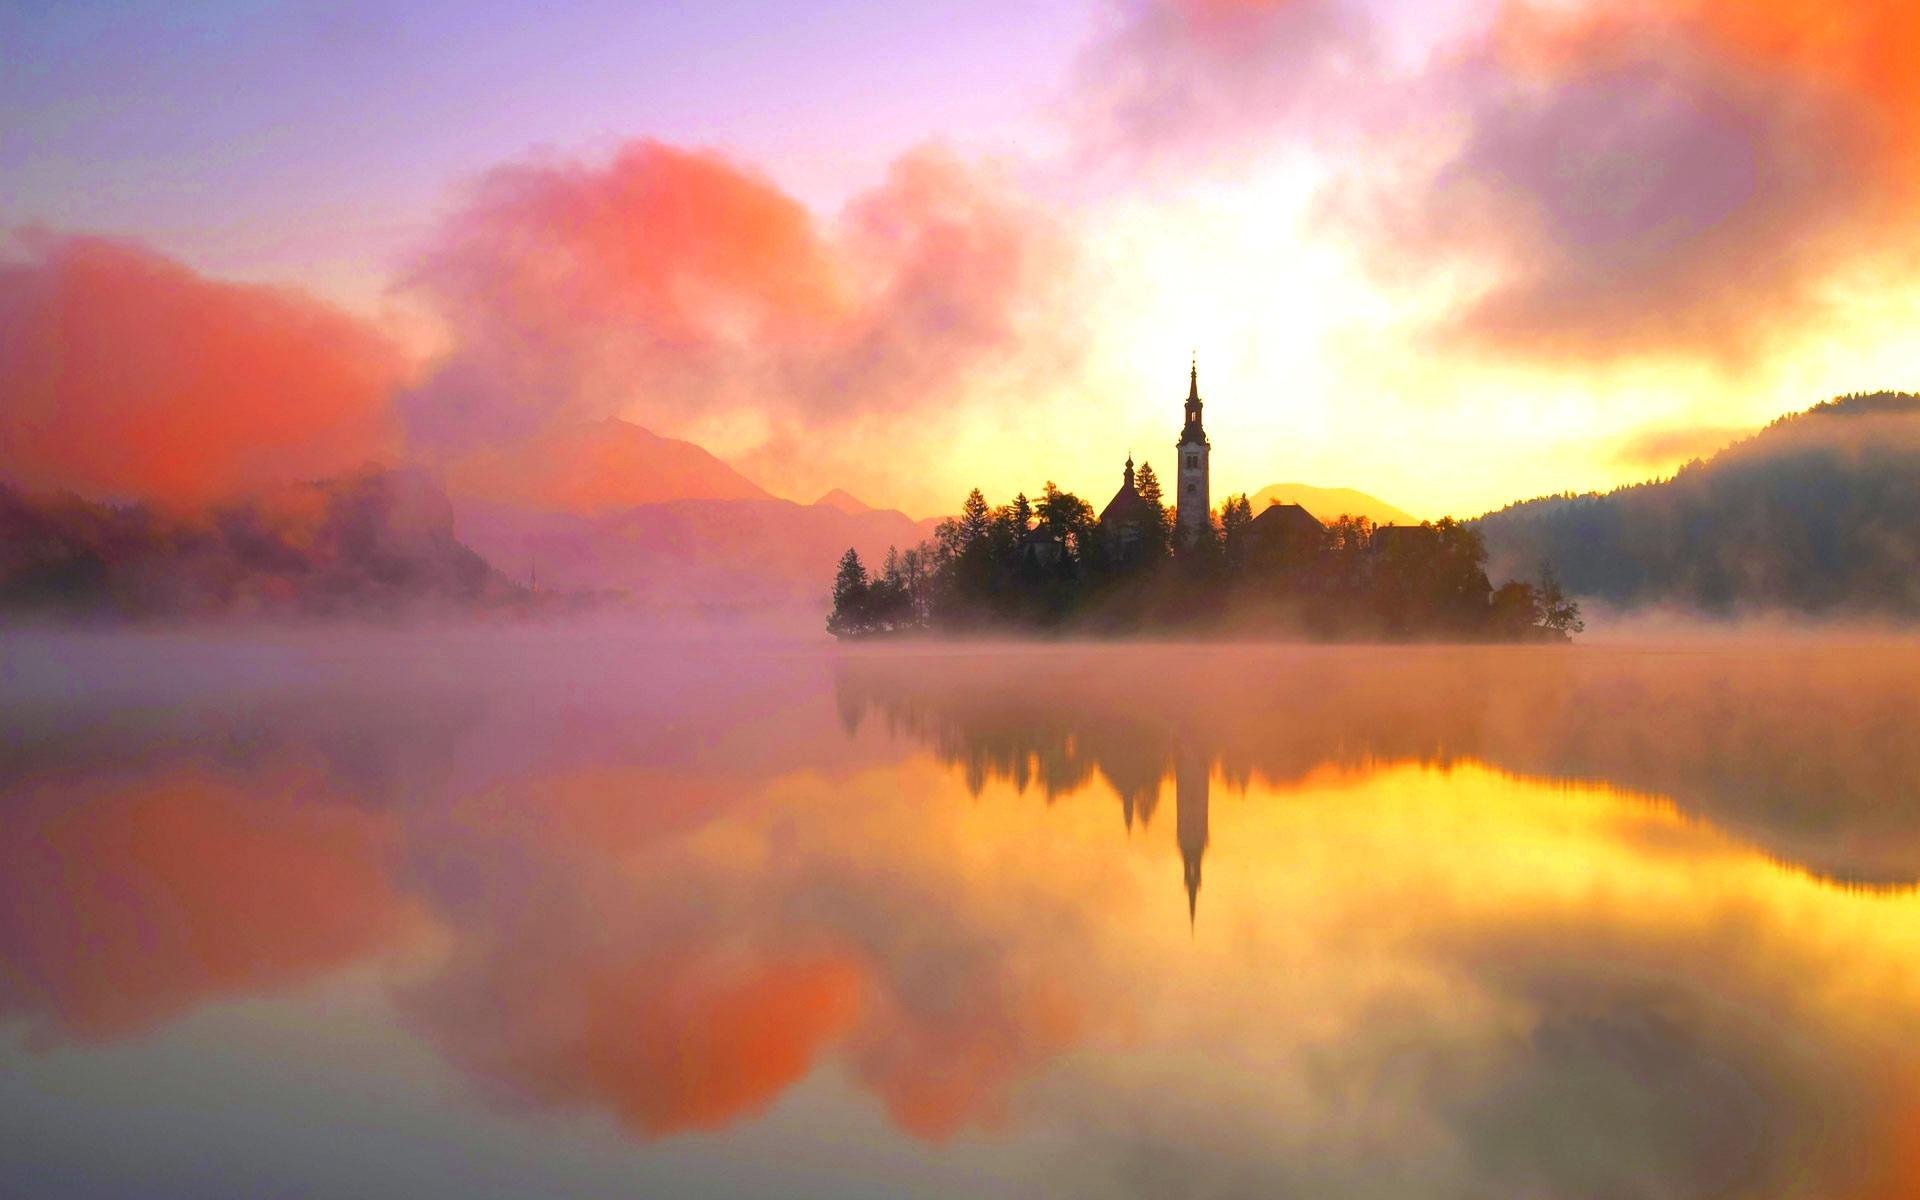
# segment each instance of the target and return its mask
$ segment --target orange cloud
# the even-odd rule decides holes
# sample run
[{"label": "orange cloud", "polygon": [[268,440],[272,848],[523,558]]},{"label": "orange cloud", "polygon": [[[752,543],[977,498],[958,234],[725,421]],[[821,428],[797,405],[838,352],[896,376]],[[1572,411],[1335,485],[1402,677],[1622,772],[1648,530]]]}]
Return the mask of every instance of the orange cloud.
[{"label": "orange cloud", "polygon": [[1447,331],[1504,354],[1585,359],[1683,355],[1742,362],[1777,333],[1821,320],[1831,302],[1826,286],[1836,275],[1920,252],[1907,212],[1920,196],[1920,88],[1905,65],[1920,32],[1912,6],[1890,0],[1839,6],[1791,0],[1639,0],[1602,6],[1511,4],[1484,44],[1425,77],[1410,109],[1465,117],[1463,139],[1435,162],[1433,130],[1400,128],[1384,150],[1391,167],[1335,208],[1352,234],[1394,268],[1464,260],[1492,283],[1446,322]]},{"label": "orange cloud", "polygon": [[698,346],[808,335],[833,322],[847,300],[833,255],[809,212],[766,180],[714,155],[642,140],[628,145],[600,169],[574,164],[499,167],[478,182],[470,205],[443,230],[418,276],[447,316],[469,337],[500,337],[525,349],[532,342],[566,342],[583,332],[621,325],[664,346]]},{"label": "orange cloud", "polygon": [[806,1074],[824,1045],[843,1031],[858,1011],[863,979],[851,964],[831,959],[781,961],[737,967],[695,958],[672,961],[641,960],[607,965],[581,976],[563,976],[553,984],[565,990],[547,998],[578,1010],[580,1023],[571,1035],[547,1044],[537,1061],[522,1062],[519,1082],[550,1103],[590,1103],[608,1108],[633,1130],[650,1135],[716,1128],[767,1108],[788,1087]]},{"label": "orange cloud", "polygon": [[996,1128],[1006,1122],[1008,1094],[1035,1068],[1069,1049],[1084,1033],[1084,1011],[1078,997],[1062,982],[1047,978],[1017,978],[1003,971],[988,979],[955,979],[955,992],[932,1004],[898,988],[886,996],[883,1010],[862,1029],[854,1056],[862,1080],[883,1098],[892,1119],[901,1129],[924,1139],[941,1142],[973,1124]]},{"label": "orange cloud", "polygon": [[140,247],[93,237],[28,236],[22,260],[0,266],[0,474],[28,487],[191,504],[275,483],[332,474],[398,448],[389,400],[403,373],[399,354],[384,339],[355,320],[293,291],[212,281]]},{"label": "orange cloud", "polygon": [[1616,455],[1618,462],[1635,467],[1659,470],[1667,469],[1696,458],[1703,459],[1725,448],[1738,439],[1751,434],[1753,430],[1741,427],[1719,426],[1690,426],[1686,427],[1646,430],[1631,437],[1622,444]]},{"label": "orange cloud", "polygon": [[815,438],[815,433],[895,421],[895,431],[912,434],[911,418],[966,404],[980,375],[1022,361],[1031,344],[1060,345],[1056,323],[1040,319],[1063,274],[1064,241],[1000,181],[940,151],[922,150],[897,161],[883,184],[856,198],[837,221],[822,222],[764,178],[715,155],[640,140],[601,165],[557,164],[504,167],[485,177],[419,262],[412,284],[446,319],[456,348],[401,405],[414,448],[450,463],[472,455],[515,457],[557,429],[624,415],[659,433],[715,445],[770,482],[811,495],[839,481],[835,467],[870,465],[867,451]]},{"label": "orange cloud", "polygon": [[362,958],[390,939],[400,926],[402,907],[388,878],[386,858],[396,833],[385,818],[298,794],[298,782],[275,783],[295,794],[266,797],[260,785],[184,768],[134,780],[23,788],[0,834],[0,1011],[31,1014],[41,1033],[93,1040],[139,1031],[216,995],[248,993],[289,984]]}]

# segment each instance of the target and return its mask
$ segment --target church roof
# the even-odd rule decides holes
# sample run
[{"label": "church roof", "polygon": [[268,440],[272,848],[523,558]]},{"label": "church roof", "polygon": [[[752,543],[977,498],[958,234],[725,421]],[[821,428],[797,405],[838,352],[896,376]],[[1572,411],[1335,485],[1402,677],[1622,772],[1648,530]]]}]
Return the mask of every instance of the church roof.
[{"label": "church roof", "polygon": [[1152,519],[1154,515],[1152,504],[1142,497],[1131,483],[1124,483],[1112,499],[1102,510],[1099,517],[1101,523]]},{"label": "church roof", "polygon": [[1101,524],[1150,520],[1157,516],[1153,505],[1137,492],[1132,460],[1129,456],[1125,468],[1122,485],[1098,516]]},{"label": "church roof", "polygon": [[1292,503],[1273,503],[1253,518],[1250,528],[1263,533],[1268,531],[1309,532],[1317,534],[1325,530],[1323,524],[1300,505]]}]

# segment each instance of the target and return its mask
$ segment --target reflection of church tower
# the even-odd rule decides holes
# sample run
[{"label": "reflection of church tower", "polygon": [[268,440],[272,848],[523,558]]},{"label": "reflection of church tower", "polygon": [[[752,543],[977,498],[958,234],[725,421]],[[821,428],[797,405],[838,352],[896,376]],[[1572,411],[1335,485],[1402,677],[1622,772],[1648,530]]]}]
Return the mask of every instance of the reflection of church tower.
[{"label": "reflection of church tower", "polygon": [[1206,758],[1188,752],[1182,754],[1175,768],[1177,841],[1182,855],[1184,881],[1189,900],[1190,924],[1197,916],[1197,895],[1200,888],[1202,858],[1209,842],[1209,770]]},{"label": "reflection of church tower", "polygon": [[1202,403],[1197,390],[1197,358],[1190,368],[1190,391],[1185,403],[1185,418],[1182,433],[1176,448],[1178,457],[1176,508],[1176,526],[1182,539],[1189,544],[1210,533],[1209,443],[1202,424]]}]

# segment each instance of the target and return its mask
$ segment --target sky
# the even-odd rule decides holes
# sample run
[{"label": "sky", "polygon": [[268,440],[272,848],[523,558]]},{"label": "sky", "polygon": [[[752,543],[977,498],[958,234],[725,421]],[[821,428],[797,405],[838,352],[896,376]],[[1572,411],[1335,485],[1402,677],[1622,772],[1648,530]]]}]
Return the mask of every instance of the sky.
[{"label": "sky", "polygon": [[1663,473],[1781,415],[1838,393],[1915,386],[1920,177],[1920,14],[1900,0],[1101,0],[1046,6],[990,3],[414,4],[5,4],[0,34],[0,477],[103,494],[194,501],[377,457],[447,464],[524,444],[553,427],[616,416],[706,447],[776,494],[806,501],[834,486],[917,515],[951,511],[974,484],[996,501],[1052,480],[1102,501],[1127,455],[1170,462],[1190,355],[1199,359],[1217,497],[1284,481],[1359,488],[1423,516],[1470,515],[1536,494],[1603,488]]}]

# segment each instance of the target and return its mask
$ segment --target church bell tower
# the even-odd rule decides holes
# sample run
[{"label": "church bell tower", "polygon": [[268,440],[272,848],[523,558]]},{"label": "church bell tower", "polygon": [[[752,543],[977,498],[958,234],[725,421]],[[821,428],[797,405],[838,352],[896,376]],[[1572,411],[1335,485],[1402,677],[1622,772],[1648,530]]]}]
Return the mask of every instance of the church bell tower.
[{"label": "church bell tower", "polygon": [[1185,422],[1177,448],[1178,460],[1176,506],[1176,525],[1183,543],[1190,545],[1211,532],[1209,466],[1210,446],[1202,424],[1202,403],[1197,388],[1197,355],[1190,367],[1190,390],[1185,402]]}]

